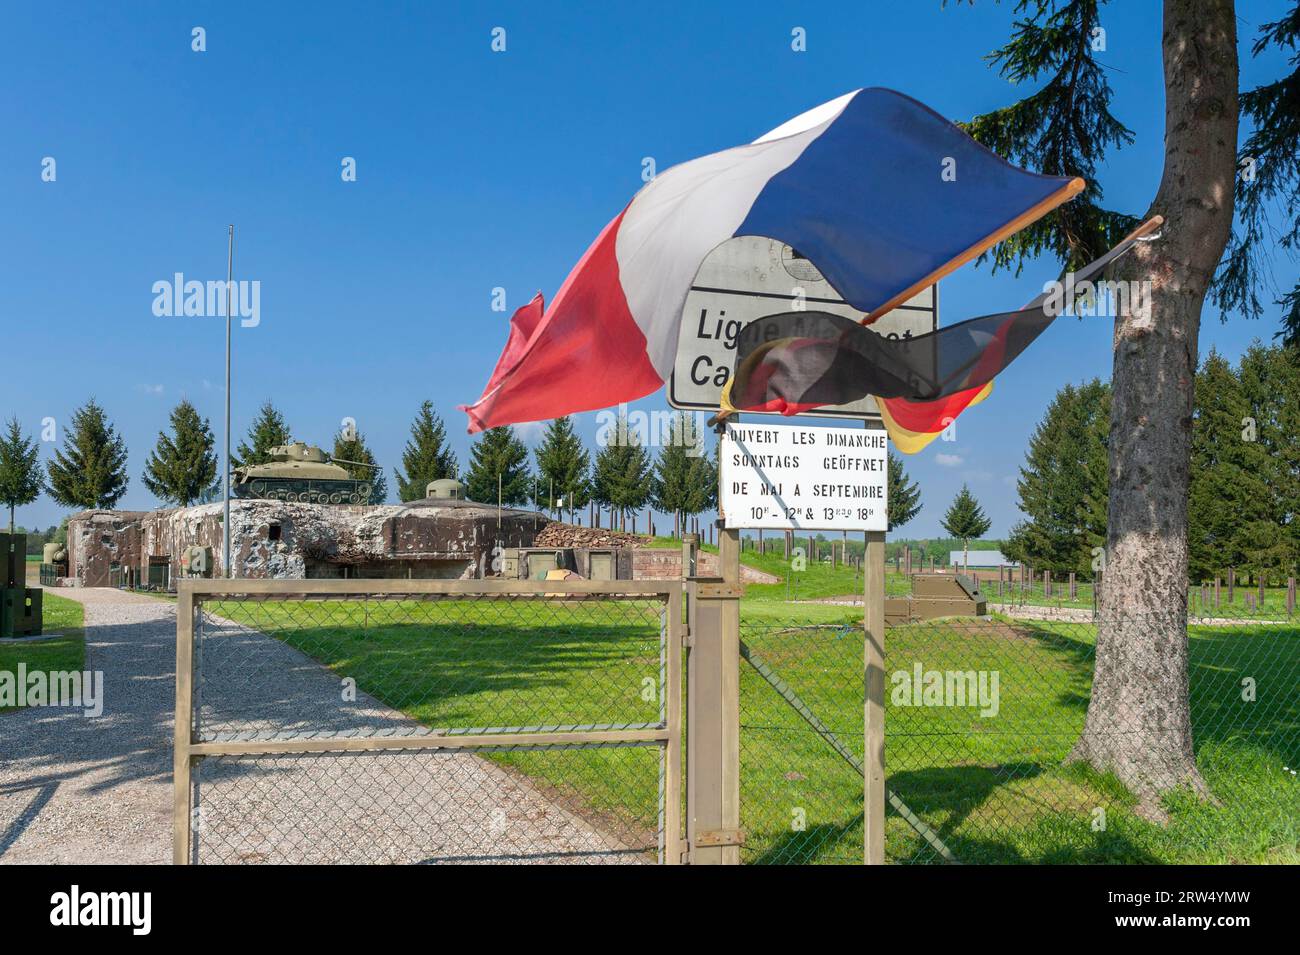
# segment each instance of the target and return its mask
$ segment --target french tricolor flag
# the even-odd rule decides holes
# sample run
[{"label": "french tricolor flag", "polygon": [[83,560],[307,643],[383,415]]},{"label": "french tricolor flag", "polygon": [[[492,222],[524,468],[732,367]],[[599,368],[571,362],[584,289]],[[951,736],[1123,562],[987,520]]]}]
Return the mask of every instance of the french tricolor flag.
[{"label": "french tricolor flag", "polygon": [[1078,193],[1083,180],[1038,175],[1007,163],[926,106],[896,91],[876,88],[854,91],[801,114],[749,144],[698,158],[666,170],[641,189],[586,250],[546,309],[540,295],[513,315],[508,341],[479,401],[466,407],[470,431],[598,409],[643,397],[662,387],[672,371],[686,295],[702,262],[716,246],[736,236],[762,236],[785,242],[810,260],[844,300],[873,320]]}]

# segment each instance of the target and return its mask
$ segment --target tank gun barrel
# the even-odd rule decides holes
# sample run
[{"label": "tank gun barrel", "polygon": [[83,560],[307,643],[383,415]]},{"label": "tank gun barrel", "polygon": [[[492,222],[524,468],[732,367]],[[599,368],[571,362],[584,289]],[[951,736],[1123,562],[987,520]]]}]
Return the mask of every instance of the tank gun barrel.
[{"label": "tank gun barrel", "polygon": [[357,466],[366,467],[373,469],[378,469],[379,465],[363,462],[353,461],[345,459],[342,459],[331,456],[330,460],[334,463]]}]

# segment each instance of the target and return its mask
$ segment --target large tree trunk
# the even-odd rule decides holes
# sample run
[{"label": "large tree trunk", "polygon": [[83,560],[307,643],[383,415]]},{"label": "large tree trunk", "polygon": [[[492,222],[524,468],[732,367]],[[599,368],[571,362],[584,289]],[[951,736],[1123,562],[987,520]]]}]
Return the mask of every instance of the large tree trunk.
[{"label": "large tree trunk", "polygon": [[1159,794],[1183,785],[1208,795],[1195,764],[1188,696],[1187,593],[1188,552],[1187,517],[1191,424],[1200,317],[1207,288],[1231,232],[1238,118],[1238,66],[1234,4],[1229,0],[1164,0],[1163,45],[1166,103],[1165,163],[1162,180],[1150,212],[1165,216],[1162,239],[1142,245],[1124,260],[1119,279],[1151,282],[1150,313],[1130,309],[1117,317],[1114,330],[1113,397],[1110,437],[1108,531],[1092,693],[1083,732],[1070,757],[1113,772],[1139,797],[1139,811],[1151,819],[1164,820]]}]

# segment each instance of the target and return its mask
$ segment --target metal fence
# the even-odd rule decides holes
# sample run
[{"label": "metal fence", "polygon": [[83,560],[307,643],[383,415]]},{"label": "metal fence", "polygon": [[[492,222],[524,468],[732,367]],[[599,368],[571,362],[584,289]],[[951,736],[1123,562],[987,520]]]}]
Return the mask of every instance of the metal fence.
[{"label": "metal fence", "polygon": [[[1098,621],[993,619],[936,620],[886,630],[886,859],[891,862],[1050,863],[1235,862],[1300,861],[1300,626],[1272,621],[1189,620],[1189,685],[1195,760],[1211,798],[1203,801],[1184,788],[1167,795],[1152,812],[1113,776],[1067,760],[1082,731],[1092,690]],[[741,709],[741,824],[748,836],[742,857],[748,863],[859,863],[862,858],[863,632],[860,624],[822,625],[742,620]],[[1123,706],[1103,734],[1150,733],[1151,728],[1125,722]]]},{"label": "metal fence", "polygon": [[[741,616],[738,687],[718,652],[740,589],[724,583],[690,583],[692,618],[709,618],[690,639],[691,666],[683,666],[682,585],[674,581],[185,581],[178,603],[176,858],[182,862],[677,862],[683,859],[683,671],[694,673],[696,807],[688,811],[692,861],[724,861],[728,851],[750,864],[861,863],[863,856],[864,631],[860,620],[818,625]],[[1195,762],[1209,798],[1178,788],[1155,803],[1141,803],[1117,778],[1070,759],[1092,699],[1098,620],[997,616],[912,623],[885,631],[885,858],[891,862],[1300,862],[1300,626],[1283,621],[1200,618],[1189,621],[1188,677]],[[1149,736],[1139,689],[1099,731],[1102,742]],[[726,780],[732,779],[726,713],[739,700],[739,820],[727,823]],[[1144,627],[1138,617],[1106,626]]]},{"label": "metal fence", "polygon": [[[1003,567],[991,572],[982,570],[971,574],[979,580],[982,593],[992,606],[1002,609],[1053,610],[1065,618],[1086,621],[1099,611],[1099,580],[1083,579],[1073,574],[1053,576],[1050,572],[1027,572],[1021,575],[1018,568]],[[1290,623],[1296,618],[1296,579],[1290,578],[1275,582],[1275,586],[1265,586],[1258,581],[1252,586],[1237,582],[1230,576],[1226,582],[1222,579],[1205,581],[1189,586],[1187,593],[1188,612],[1196,619],[1201,621],[1255,619]]]},{"label": "metal fence", "polygon": [[674,581],[185,581],[181,585],[178,609],[175,853],[177,862],[678,862],[681,850],[681,585]]}]

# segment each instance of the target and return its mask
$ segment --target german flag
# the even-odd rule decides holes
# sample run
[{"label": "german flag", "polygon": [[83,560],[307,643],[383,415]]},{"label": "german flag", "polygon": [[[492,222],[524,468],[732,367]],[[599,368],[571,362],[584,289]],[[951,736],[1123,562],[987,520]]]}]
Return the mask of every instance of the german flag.
[{"label": "german flag", "polygon": [[[987,397],[997,375],[1029,347],[1071,303],[1045,292],[1022,309],[979,317],[912,338],[886,338],[853,318],[819,311],[786,312],[763,317],[745,326],[738,335],[734,372],[722,394],[722,415],[746,411],[774,412],[786,415],[814,412],[819,407],[845,404],[874,396],[893,443],[908,455],[924,448],[966,409]],[[1074,286],[1081,287],[1163,222],[1158,216],[1145,223],[1112,250],[1074,275]]]}]

